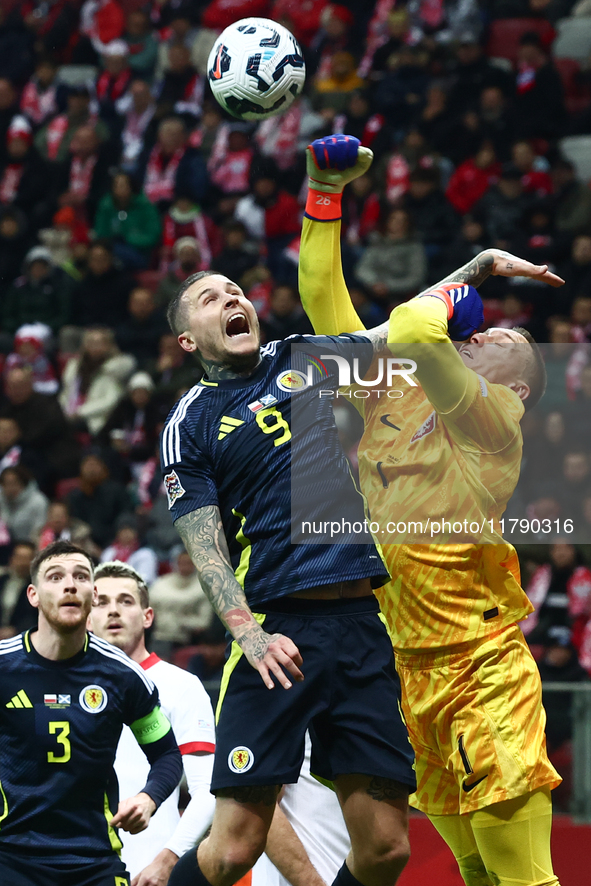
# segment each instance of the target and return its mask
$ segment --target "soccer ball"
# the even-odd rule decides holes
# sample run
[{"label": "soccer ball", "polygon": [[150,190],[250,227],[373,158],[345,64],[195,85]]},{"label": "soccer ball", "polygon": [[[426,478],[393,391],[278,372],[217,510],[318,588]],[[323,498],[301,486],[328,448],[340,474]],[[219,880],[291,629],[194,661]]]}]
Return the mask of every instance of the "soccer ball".
[{"label": "soccer ball", "polygon": [[284,27],[269,19],[252,17],[240,20],[227,27],[215,42],[208,59],[208,78],[214,96],[220,105],[233,116],[245,120],[262,120],[286,110],[301,92],[305,81],[305,65],[301,50],[293,35]]}]

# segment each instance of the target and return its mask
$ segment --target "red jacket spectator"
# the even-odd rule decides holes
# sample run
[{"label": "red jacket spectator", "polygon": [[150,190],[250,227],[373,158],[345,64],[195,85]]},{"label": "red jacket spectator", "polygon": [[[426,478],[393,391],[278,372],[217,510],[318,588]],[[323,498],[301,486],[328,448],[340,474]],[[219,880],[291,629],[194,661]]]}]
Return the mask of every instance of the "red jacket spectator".
[{"label": "red jacket spectator", "polygon": [[274,0],[272,11],[273,20],[280,22],[290,29],[298,41],[305,46],[309,45],[321,25],[321,15],[329,0],[306,0],[300,3],[295,3],[291,0]]},{"label": "red jacket spectator", "polygon": [[470,211],[475,204],[482,198],[492,184],[496,183],[500,174],[501,164],[495,160],[484,167],[478,163],[478,155],[461,164],[451,176],[446,192],[446,197],[455,209],[462,215]]},{"label": "red jacket spectator", "polygon": [[231,24],[245,17],[268,17],[270,6],[269,0],[212,0],[203,12],[201,23],[203,27],[221,31]]}]

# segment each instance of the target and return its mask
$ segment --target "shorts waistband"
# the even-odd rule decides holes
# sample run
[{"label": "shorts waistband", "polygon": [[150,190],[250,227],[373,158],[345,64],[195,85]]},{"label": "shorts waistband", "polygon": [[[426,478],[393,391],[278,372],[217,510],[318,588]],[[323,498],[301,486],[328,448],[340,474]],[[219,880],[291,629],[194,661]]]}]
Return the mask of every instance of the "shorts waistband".
[{"label": "shorts waistband", "polygon": [[294,598],[287,596],[256,606],[256,611],[260,613],[281,613],[313,617],[338,616],[348,616],[358,614],[379,612],[379,604],[374,594],[363,597],[324,599]]},{"label": "shorts waistband", "polygon": [[448,665],[457,660],[463,659],[490,641],[499,638],[502,634],[518,632],[522,636],[521,629],[515,623],[505,626],[475,639],[460,643],[452,647],[442,648],[428,652],[423,651],[416,653],[395,649],[396,662],[406,669],[413,670],[421,670]]}]

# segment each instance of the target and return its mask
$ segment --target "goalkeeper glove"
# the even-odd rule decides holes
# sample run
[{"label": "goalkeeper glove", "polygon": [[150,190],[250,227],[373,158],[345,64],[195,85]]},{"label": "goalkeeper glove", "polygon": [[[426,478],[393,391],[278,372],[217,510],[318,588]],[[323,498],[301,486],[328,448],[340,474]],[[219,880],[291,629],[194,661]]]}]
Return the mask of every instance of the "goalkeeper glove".
[{"label": "goalkeeper glove", "polygon": [[306,217],[320,221],[333,221],[341,218],[341,199],[344,186],[349,182],[365,173],[373,161],[373,153],[370,149],[360,146],[359,140],[352,136],[339,134],[316,140],[307,148],[307,170],[309,178],[309,190],[305,213]]},{"label": "goalkeeper glove", "polygon": [[446,304],[448,312],[448,333],[451,339],[457,341],[465,341],[483,324],[484,320],[483,304],[480,295],[472,285],[451,283],[444,284],[431,292],[423,293],[417,297],[437,297]]}]

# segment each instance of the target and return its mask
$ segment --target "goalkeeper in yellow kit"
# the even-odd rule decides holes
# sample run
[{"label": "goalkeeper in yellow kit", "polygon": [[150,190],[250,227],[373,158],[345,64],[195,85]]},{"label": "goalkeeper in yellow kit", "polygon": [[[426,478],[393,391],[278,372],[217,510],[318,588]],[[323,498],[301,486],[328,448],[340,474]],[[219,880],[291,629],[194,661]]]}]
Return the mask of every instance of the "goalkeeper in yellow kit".
[{"label": "goalkeeper in yellow kit", "polygon": [[[359,447],[360,480],[374,522],[383,527],[389,520],[434,516],[453,521],[467,513],[490,520],[491,532],[480,536],[500,543],[384,544],[382,549],[393,580],[376,592],[392,636],[403,693],[403,709],[416,757],[417,791],[410,801],[427,814],[454,853],[466,886],[557,886],[550,855],[551,791],[561,780],[546,756],[540,678],[517,623],[533,610],[521,586],[516,551],[498,535],[498,521],[517,483],[521,459],[520,417],[544,394],[545,372],[539,350],[523,330],[498,329],[474,334],[480,323],[477,292],[456,292],[481,283],[490,274],[533,277],[556,286],[563,282],[546,269],[497,250],[488,250],[431,290],[392,311],[389,323],[368,333],[392,344],[397,357],[418,356],[415,378],[420,384],[397,401],[372,396],[354,402],[364,417],[365,430]],[[315,141],[308,149],[309,194],[300,251],[300,290],[303,303],[317,333],[336,334],[363,330],[345,286],[340,259],[340,195],[345,184],[368,169],[372,154],[346,135]],[[456,349],[449,334],[466,341]]]}]

